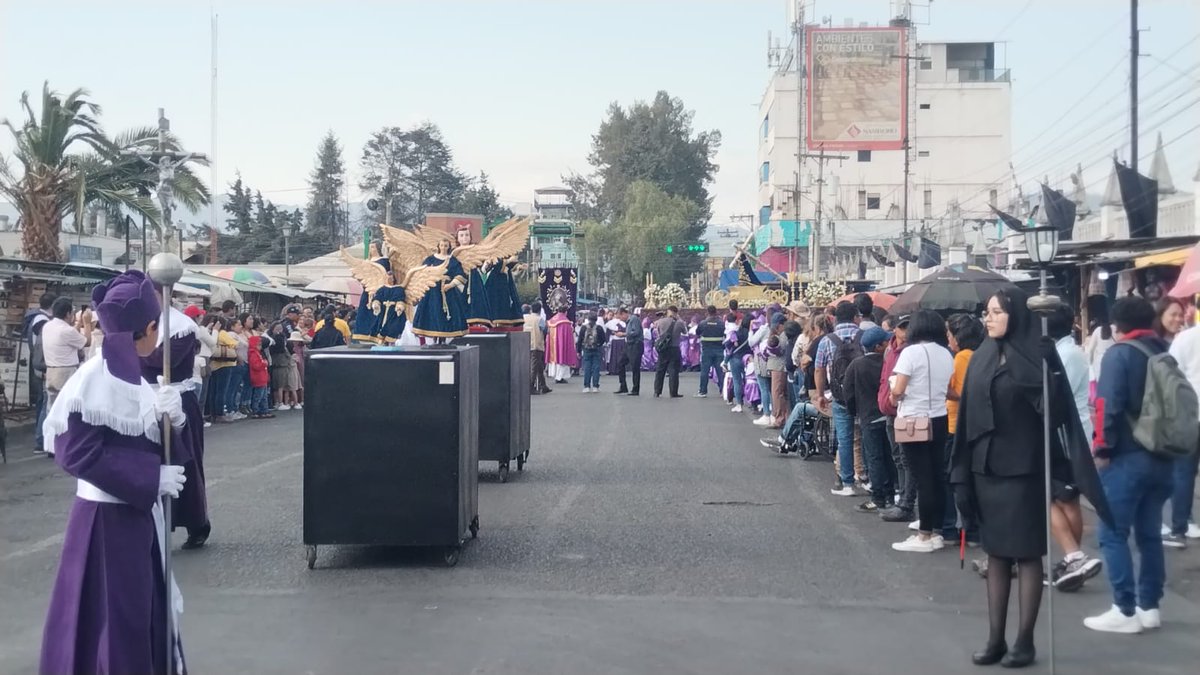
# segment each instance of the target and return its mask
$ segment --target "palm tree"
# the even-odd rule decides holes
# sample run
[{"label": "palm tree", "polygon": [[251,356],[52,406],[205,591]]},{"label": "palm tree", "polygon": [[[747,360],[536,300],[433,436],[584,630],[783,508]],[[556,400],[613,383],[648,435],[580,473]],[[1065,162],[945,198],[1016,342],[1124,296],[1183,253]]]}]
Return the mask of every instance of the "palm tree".
[{"label": "palm tree", "polygon": [[[157,148],[157,129],[133,129],[112,141],[105,135],[98,121],[100,107],[89,100],[87,90],[77,89],[64,98],[50,89],[47,82],[43,88],[40,118],[30,104],[28,92],[23,93],[20,102],[27,118],[19,129],[9,119],[2,122],[12,133],[15,143],[13,155],[23,168],[19,177],[4,158],[0,156],[0,192],[13,201],[24,225],[22,244],[25,257],[33,260],[56,261],[63,257],[59,242],[64,216],[77,212],[79,222],[89,206],[102,209],[119,222],[123,208],[143,214],[157,226],[162,216],[149,195],[158,182],[155,170],[139,158],[121,152]],[[208,202],[209,192],[185,166],[176,170],[175,197],[184,207],[195,208]],[[168,135],[168,149],[178,150],[178,140]],[[87,147],[84,155],[71,152],[81,146]]]}]

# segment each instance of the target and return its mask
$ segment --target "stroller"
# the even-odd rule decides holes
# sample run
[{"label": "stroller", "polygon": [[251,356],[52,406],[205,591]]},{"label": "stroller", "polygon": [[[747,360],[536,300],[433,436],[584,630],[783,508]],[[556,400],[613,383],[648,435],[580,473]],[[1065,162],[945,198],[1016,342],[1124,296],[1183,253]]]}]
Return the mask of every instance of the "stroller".
[{"label": "stroller", "polygon": [[814,404],[806,399],[799,402],[790,414],[781,434],[782,445],[778,451],[782,454],[796,453],[803,459],[824,455],[832,457],[831,428],[831,419],[820,412]]}]

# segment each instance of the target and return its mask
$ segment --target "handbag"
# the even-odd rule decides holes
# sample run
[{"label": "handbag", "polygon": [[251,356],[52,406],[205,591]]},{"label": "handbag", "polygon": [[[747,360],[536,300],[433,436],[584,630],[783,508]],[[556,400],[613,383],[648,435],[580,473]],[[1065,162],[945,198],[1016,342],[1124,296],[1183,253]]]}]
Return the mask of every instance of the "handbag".
[{"label": "handbag", "polygon": [[[932,425],[930,416],[921,416],[905,417],[897,416],[894,421],[894,434],[896,443],[918,443],[927,442],[932,439]],[[932,369],[927,347],[922,348],[926,356],[929,373],[928,381],[930,402],[932,402]]]},{"label": "handbag", "polygon": [[666,330],[663,335],[659,336],[654,344],[654,349],[660,358],[664,358],[672,346],[672,339],[674,328],[677,320],[673,319]]}]

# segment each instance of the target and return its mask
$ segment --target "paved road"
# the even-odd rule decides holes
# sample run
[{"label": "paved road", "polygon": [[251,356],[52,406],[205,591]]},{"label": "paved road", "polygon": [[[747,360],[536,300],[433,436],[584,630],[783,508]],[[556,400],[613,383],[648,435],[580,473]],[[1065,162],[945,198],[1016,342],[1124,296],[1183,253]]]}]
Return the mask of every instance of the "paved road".
[{"label": "paved road", "polygon": [[[317,570],[306,570],[301,543],[301,413],[210,429],[208,454],[214,533],[208,549],[176,555],[177,570],[186,599],[185,638],[193,673],[802,673],[846,675],[972,672],[966,657],[986,636],[983,584],[949,552],[925,556],[893,553],[888,545],[904,536],[903,528],[852,511],[856,499],[830,496],[831,465],[774,456],[757,445],[757,428],[715,399],[632,399],[562,387],[533,401],[533,447],[528,470],[499,485],[493,464],[482,466],[480,497],[481,532],[455,569],[440,568],[432,556],[407,551],[323,548]],[[73,485],[46,460],[25,460],[0,468],[0,674],[34,672],[46,605]],[[1192,673],[1200,659],[1200,603],[1200,546],[1182,553],[1168,552],[1172,576],[1162,632],[1134,637],[1101,636],[1082,629],[1079,618],[1110,603],[1102,580],[1075,596],[1056,596],[1059,673]],[[13,447],[9,456],[21,460],[26,450]],[[685,377],[684,391],[695,391],[693,377]]]}]

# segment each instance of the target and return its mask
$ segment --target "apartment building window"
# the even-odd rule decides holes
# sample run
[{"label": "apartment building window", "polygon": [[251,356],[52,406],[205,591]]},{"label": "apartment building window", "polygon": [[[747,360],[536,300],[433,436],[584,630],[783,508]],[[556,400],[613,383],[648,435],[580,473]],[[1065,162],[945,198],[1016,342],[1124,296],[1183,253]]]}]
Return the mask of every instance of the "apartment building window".
[{"label": "apartment building window", "polygon": [[764,139],[768,138],[769,134],[769,115],[764,118],[761,128],[761,137]]},{"label": "apartment building window", "polygon": [[998,195],[998,191],[995,189],[989,189],[989,204],[993,205],[997,204]]},{"label": "apartment building window", "polygon": [[932,62],[927,56],[925,59],[920,61],[919,70],[932,70],[933,66]]},{"label": "apartment building window", "polygon": [[919,105],[919,109],[924,110],[930,110],[931,108],[931,104],[927,103],[920,103]]},{"label": "apartment building window", "polygon": [[763,162],[760,169],[760,183],[767,183],[769,180],[770,169],[769,162]]},{"label": "apartment building window", "polygon": [[879,210],[880,208],[881,197],[879,193],[868,193],[866,196],[866,210]]},{"label": "apartment building window", "polygon": [[759,225],[765,225],[769,222],[771,218],[772,208],[769,206],[761,206],[759,214]]},{"label": "apartment building window", "polygon": [[918,151],[918,157],[925,158],[926,158],[930,156],[930,152],[928,151]]},{"label": "apartment building window", "polygon": [[933,195],[932,190],[924,190],[923,199],[923,208],[924,218],[930,219],[933,218]]},{"label": "apartment building window", "polygon": [[867,192],[863,190],[859,190],[857,193],[858,203],[858,212],[857,216],[860,220],[866,218],[867,202],[868,201]]},{"label": "apartment building window", "polygon": [[871,160],[872,152],[869,150],[858,150],[857,153],[857,162],[870,162]]}]

